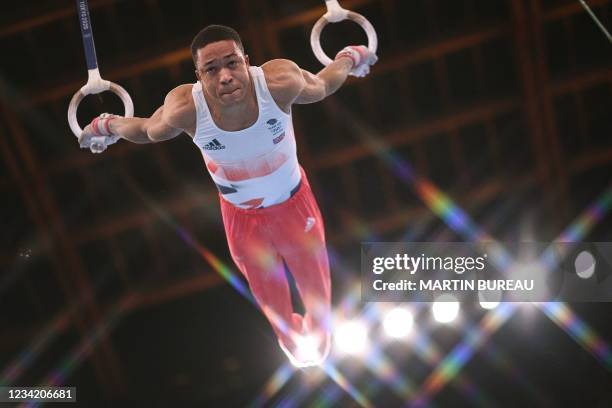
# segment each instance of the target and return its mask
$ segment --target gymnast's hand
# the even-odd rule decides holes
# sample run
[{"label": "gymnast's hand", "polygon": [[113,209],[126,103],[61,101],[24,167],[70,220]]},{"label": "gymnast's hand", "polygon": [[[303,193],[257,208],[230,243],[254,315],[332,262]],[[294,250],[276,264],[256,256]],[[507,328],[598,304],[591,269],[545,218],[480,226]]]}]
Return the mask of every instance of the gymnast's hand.
[{"label": "gymnast's hand", "polygon": [[110,145],[115,143],[120,139],[120,135],[113,134],[110,128],[110,122],[115,119],[122,116],[104,113],[94,119],[91,123],[84,128],[82,133],[78,139],[81,148],[90,149],[92,153],[102,153]]},{"label": "gymnast's hand", "polygon": [[376,63],[378,59],[375,53],[371,52],[366,46],[361,45],[359,46],[348,46],[343,49],[336,55],[335,60],[342,58],[350,58],[353,62],[353,67],[348,75],[359,77],[365,77],[370,72],[370,67]]}]

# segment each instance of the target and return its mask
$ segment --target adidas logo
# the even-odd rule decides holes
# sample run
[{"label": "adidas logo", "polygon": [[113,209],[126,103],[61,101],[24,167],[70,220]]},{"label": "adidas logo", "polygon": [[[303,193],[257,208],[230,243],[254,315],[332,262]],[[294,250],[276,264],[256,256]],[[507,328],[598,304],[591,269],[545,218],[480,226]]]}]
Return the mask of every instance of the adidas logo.
[{"label": "adidas logo", "polygon": [[221,150],[226,148],[226,146],[221,144],[217,139],[213,139],[212,141],[204,145],[203,149],[206,150]]}]

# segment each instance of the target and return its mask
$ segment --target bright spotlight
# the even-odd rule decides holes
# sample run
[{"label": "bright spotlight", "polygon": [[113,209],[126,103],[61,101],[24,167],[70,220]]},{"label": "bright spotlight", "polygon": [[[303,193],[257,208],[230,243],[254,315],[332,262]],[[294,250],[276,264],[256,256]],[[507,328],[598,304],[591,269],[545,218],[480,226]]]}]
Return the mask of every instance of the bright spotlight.
[{"label": "bright spotlight", "polygon": [[478,296],[480,304],[482,308],[487,310],[491,310],[495,308],[499,305],[501,298],[501,291],[479,291]]},{"label": "bright spotlight", "polygon": [[491,302],[481,301],[480,304],[483,309],[490,310],[495,309],[499,304],[499,302]]},{"label": "bright spotlight", "polygon": [[577,275],[583,279],[588,279],[592,277],[594,273],[595,269],[596,262],[593,256],[590,252],[586,251],[582,251],[576,259],[574,263]]},{"label": "bright spotlight", "polygon": [[490,310],[495,309],[499,304],[499,302],[491,302],[481,301],[480,304],[483,309]]},{"label": "bright spotlight", "polygon": [[459,304],[453,296],[449,294],[445,294],[438,297],[434,303],[432,309],[433,315],[436,321],[440,323],[449,323],[453,321],[457,316],[459,311]]},{"label": "bright spotlight", "polygon": [[408,309],[401,307],[396,307],[387,313],[383,321],[383,327],[387,335],[394,338],[402,338],[407,336],[411,331],[413,324],[413,315]]},{"label": "bright spotlight", "polygon": [[356,321],[350,321],[342,324],[335,330],[335,342],[338,348],[345,353],[350,354],[357,354],[362,352],[365,350],[367,343],[367,329],[363,323]]}]

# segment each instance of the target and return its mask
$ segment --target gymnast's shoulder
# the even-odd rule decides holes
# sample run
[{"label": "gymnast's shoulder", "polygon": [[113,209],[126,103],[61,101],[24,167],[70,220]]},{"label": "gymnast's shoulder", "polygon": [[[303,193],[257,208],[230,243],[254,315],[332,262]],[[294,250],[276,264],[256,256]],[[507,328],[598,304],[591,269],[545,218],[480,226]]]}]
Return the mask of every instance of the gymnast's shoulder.
[{"label": "gymnast's shoulder", "polygon": [[288,85],[292,82],[298,82],[302,76],[300,67],[293,61],[286,59],[274,59],[265,63],[261,66],[268,86],[273,85]]},{"label": "gymnast's shoulder", "polygon": [[184,84],[176,87],[169,92],[165,99],[163,109],[163,115],[165,122],[176,128],[184,129],[188,129],[192,127],[196,117],[196,111],[192,96],[192,84]]},{"label": "gymnast's shoulder", "polygon": [[304,81],[302,71],[296,63],[287,59],[274,59],[267,62],[261,66],[264,74],[269,91],[280,106],[291,104],[300,93],[304,86]]}]

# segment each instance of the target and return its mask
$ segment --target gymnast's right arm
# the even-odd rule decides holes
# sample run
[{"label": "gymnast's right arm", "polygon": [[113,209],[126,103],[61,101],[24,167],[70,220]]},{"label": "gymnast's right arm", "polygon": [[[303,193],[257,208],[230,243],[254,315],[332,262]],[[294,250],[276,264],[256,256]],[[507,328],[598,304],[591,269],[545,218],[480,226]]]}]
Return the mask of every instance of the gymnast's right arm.
[{"label": "gymnast's right arm", "polygon": [[[140,144],[160,142],[174,138],[189,128],[189,120],[195,117],[194,107],[191,101],[191,86],[187,85],[188,89],[184,85],[176,88],[169,92],[165,99],[164,104],[160,107],[148,118],[128,118],[112,115],[102,115],[94,120],[84,130],[84,136],[117,136],[131,142]],[[190,90],[188,95],[185,90]]]}]

